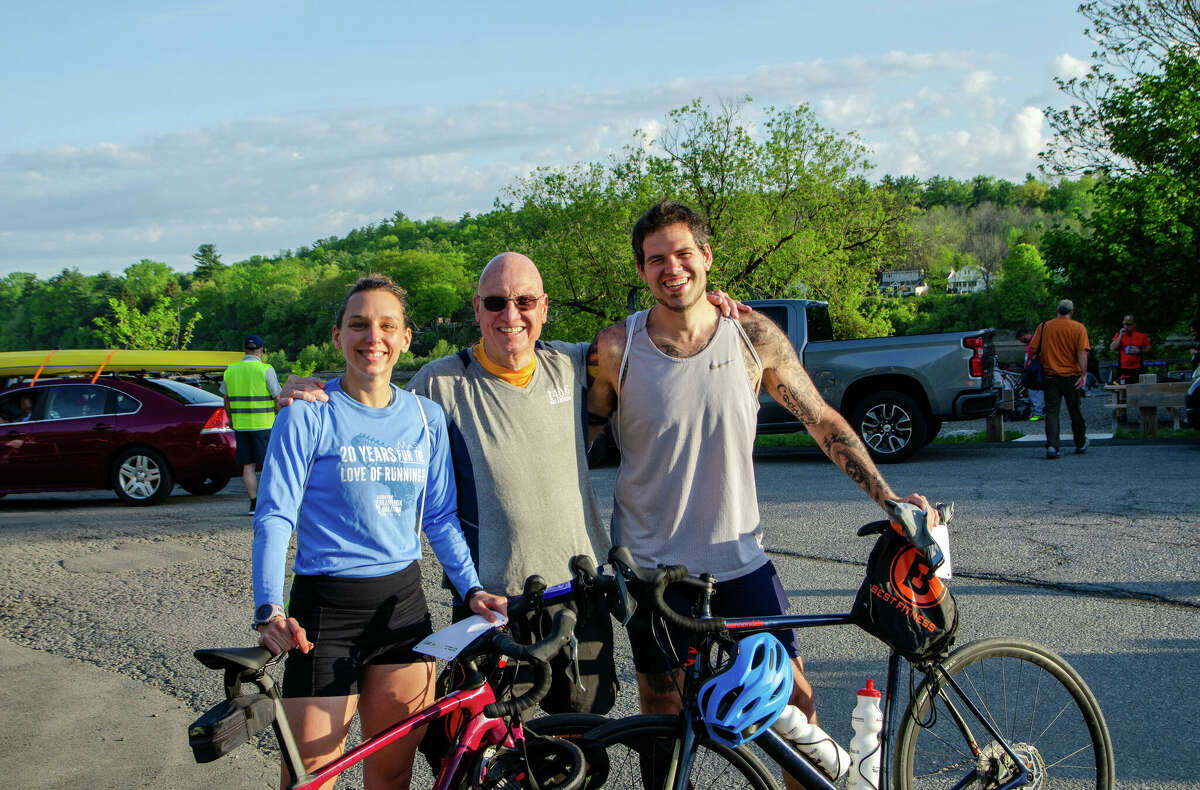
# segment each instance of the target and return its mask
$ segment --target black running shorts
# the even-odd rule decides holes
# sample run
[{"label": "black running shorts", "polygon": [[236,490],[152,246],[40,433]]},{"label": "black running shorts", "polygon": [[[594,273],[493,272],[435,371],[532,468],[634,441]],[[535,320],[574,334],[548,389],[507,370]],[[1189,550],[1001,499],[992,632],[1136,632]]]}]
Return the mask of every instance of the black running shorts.
[{"label": "black running shorts", "polygon": [[[769,561],[755,570],[738,578],[715,583],[712,601],[712,616],[734,618],[786,614],[790,609],[790,604],[773,564]],[[665,624],[659,617],[651,630],[650,607],[639,607],[627,626],[635,668],[639,673],[658,674],[683,666],[689,641],[699,636]],[[677,585],[668,588],[664,596],[666,603],[681,614],[692,614],[693,603],[690,593]],[[799,656],[798,642],[793,629],[779,629],[768,632],[777,637],[792,658]]]},{"label": "black running shorts", "polygon": [[282,689],[284,697],[345,696],[358,693],[365,666],[369,664],[404,664],[433,661],[432,657],[415,652],[412,648],[433,631],[422,586],[419,562],[414,562],[403,570],[383,577],[359,578],[324,576],[295,576],[288,611],[306,630],[308,640],[315,646],[306,654],[293,649],[287,658]]}]

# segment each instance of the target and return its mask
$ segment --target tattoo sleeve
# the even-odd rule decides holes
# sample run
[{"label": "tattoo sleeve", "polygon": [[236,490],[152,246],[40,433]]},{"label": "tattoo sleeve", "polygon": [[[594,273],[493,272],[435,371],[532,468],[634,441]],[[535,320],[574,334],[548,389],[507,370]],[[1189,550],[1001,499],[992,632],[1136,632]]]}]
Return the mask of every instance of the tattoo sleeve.
[{"label": "tattoo sleeve", "polygon": [[770,319],[763,319],[756,328],[757,334],[747,330],[764,364],[764,383],[771,395],[801,421],[829,458],[874,500],[882,505],[884,500],[895,496],[871,459],[866,448],[842,416],[826,403],[804,370],[790,342],[774,324],[764,325]]},{"label": "tattoo sleeve", "polygon": [[889,487],[870,458],[868,451],[856,434],[846,424],[843,430],[831,430],[820,439],[822,448],[829,458],[837,465],[876,502],[882,504],[883,500],[894,496]]}]

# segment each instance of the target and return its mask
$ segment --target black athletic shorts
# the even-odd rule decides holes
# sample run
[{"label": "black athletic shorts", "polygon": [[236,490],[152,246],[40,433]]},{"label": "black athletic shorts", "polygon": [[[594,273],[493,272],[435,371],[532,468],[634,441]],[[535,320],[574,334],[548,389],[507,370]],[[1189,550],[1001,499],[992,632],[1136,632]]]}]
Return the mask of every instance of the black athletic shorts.
[{"label": "black athletic shorts", "polygon": [[414,562],[402,571],[382,577],[358,578],[323,576],[295,576],[288,611],[306,630],[308,640],[315,646],[306,654],[292,649],[286,661],[282,691],[284,697],[345,696],[359,693],[364,667],[370,664],[405,664],[433,661],[432,657],[415,652],[412,648],[432,632],[432,625],[421,583],[420,563]]},{"label": "black athletic shorts", "polygon": [[265,460],[271,432],[270,428],[261,430],[235,430],[236,450],[236,464],[243,466],[251,464],[261,465]]},{"label": "black athletic shorts", "polygon": [[[735,618],[784,614],[790,611],[790,604],[773,564],[769,560],[762,567],[740,577],[715,584],[711,607],[713,616]],[[651,631],[651,608],[639,606],[627,626],[635,668],[639,673],[658,674],[683,666],[689,641],[699,636],[666,624],[658,616]],[[694,604],[693,593],[673,584],[664,595],[666,603],[681,614],[691,614]],[[792,658],[799,656],[799,647],[793,628],[769,631],[777,637]],[[670,654],[664,655],[664,647]]]}]

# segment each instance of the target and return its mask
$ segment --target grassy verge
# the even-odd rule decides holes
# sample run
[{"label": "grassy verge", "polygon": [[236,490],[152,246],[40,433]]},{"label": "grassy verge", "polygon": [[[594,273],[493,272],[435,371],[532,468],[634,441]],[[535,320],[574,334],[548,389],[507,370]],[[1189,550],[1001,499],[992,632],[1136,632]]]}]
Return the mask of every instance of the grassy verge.
[{"label": "grassy verge", "polygon": [[[791,434],[774,434],[757,436],[755,440],[755,447],[817,447],[815,440],[807,433],[800,432]],[[949,444],[982,443],[988,441],[986,432],[981,431],[973,433],[935,438],[934,444]],[[1017,430],[1005,430],[1004,441],[1013,441],[1025,435]]]},{"label": "grassy verge", "polygon": [[[1192,429],[1176,429],[1159,427],[1155,438],[1181,438],[1200,439],[1200,431]],[[1142,439],[1141,431],[1139,426],[1130,426],[1126,424],[1116,424],[1114,434],[1114,439]]]},{"label": "grassy verge", "polygon": [[[959,434],[947,436],[940,436],[934,439],[934,444],[949,444],[982,443],[989,441],[985,430],[967,434]],[[1004,433],[1003,441],[1013,441],[1026,435],[1020,431],[1012,430],[1006,430]]]}]

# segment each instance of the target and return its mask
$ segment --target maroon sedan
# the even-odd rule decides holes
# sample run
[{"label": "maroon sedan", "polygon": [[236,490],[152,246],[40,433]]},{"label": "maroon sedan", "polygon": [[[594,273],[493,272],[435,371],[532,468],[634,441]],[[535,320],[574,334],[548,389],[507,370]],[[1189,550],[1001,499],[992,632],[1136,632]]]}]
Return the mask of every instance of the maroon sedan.
[{"label": "maroon sedan", "polygon": [[193,495],[211,494],[222,489],[241,469],[236,465],[234,436],[220,397],[193,386],[165,378],[106,377],[91,383],[86,379],[54,379],[11,387],[0,392],[0,494],[112,488],[122,501],[136,506],[159,503],[169,495],[176,482]]}]

